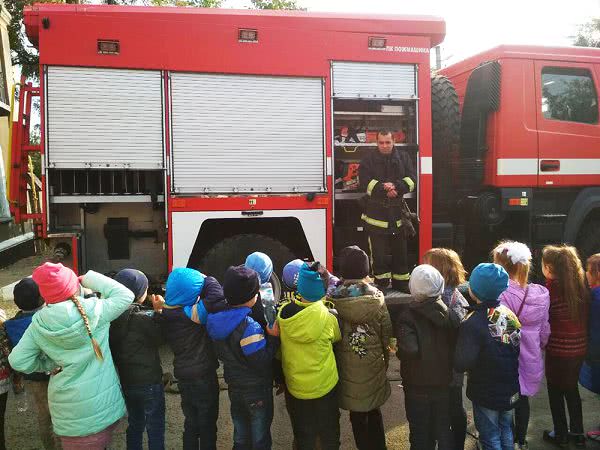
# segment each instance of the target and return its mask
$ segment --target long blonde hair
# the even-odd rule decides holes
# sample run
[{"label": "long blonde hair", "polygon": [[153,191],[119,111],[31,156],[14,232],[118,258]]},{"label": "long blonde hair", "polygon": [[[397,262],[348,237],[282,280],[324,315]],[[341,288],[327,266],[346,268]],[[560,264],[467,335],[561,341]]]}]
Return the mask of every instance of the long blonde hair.
[{"label": "long blonde hair", "polygon": [[585,274],[577,250],[573,247],[565,245],[557,246],[549,246],[544,247],[542,254],[542,264],[548,266],[552,275],[558,283],[559,293],[563,301],[567,303],[570,315],[573,320],[581,319],[584,310],[584,307],[588,300],[588,291],[585,284]]},{"label": "long blonde hair", "polygon": [[75,294],[70,299],[75,305],[78,311],[82,318],[88,335],[91,340],[92,345],[95,355],[98,360],[103,361],[103,355],[100,346],[96,340],[93,336],[87,315],[83,307],[83,306]]}]

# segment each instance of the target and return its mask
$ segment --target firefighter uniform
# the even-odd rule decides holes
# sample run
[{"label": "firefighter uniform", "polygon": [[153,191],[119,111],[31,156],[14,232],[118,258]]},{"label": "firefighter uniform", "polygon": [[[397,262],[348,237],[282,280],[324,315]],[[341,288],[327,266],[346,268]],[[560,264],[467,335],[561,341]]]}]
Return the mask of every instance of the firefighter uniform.
[{"label": "firefighter uniform", "polygon": [[[359,170],[360,188],[366,193],[362,218],[365,223],[368,236],[371,255],[371,262],[376,282],[381,286],[387,286],[391,278],[393,288],[406,290],[409,277],[409,268],[407,258],[407,234],[406,225],[402,225],[403,194],[414,191],[416,179],[414,165],[409,154],[394,148],[391,154],[387,155],[382,154],[377,150],[370,152],[361,162]],[[389,198],[383,184],[388,182],[393,183],[398,194],[397,198]]]}]

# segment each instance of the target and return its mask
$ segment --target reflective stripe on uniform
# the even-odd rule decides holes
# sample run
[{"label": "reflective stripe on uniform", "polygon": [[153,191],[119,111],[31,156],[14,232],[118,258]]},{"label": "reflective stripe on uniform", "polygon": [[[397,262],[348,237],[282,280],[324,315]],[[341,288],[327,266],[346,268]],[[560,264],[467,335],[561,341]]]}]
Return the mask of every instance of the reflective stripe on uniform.
[{"label": "reflective stripe on uniform", "polygon": [[378,180],[374,179],[370,181],[367,187],[366,193],[370,196],[372,195],[372,192],[378,182]]},{"label": "reflective stripe on uniform", "polygon": [[399,229],[402,225],[402,220],[397,220],[396,223],[396,225]]},{"label": "reflective stripe on uniform", "polygon": [[404,274],[393,274],[392,277],[395,280],[404,281],[408,281],[410,278],[410,274],[408,273]]},{"label": "reflective stripe on uniform", "polygon": [[401,180],[403,181],[407,184],[409,188],[409,192],[413,192],[415,188],[415,184],[411,178],[409,177],[405,177]]},{"label": "reflective stripe on uniform", "polygon": [[391,272],[387,272],[387,273],[380,274],[376,274],[373,276],[377,279],[390,279],[392,276]]},{"label": "reflective stripe on uniform", "polygon": [[361,214],[361,219],[365,222],[373,226],[381,228],[388,228],[389,225],[388,222],[375,219],[369,217],[365,214]]}]

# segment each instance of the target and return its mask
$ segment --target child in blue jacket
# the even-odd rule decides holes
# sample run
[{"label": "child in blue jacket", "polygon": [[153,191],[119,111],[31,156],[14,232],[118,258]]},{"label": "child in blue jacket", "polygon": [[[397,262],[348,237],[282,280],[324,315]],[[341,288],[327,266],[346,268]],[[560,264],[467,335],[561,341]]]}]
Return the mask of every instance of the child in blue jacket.
[{"label": "child in blue jacket", "polygon": [[276,322],[272,328],[267,327],[265,333],[262,327],[251,316],[252,308],[256,302],[260,286],[258,273],[244,266],[229,267],[225,274],[223,288],[229,307],[223,311],[208,315],[207,324],[208,333],[213,340],[215,350],[224,367],[224,378],[228,385],[228,392],[231,404],[231,415],[234,427],[234,448],[261,450],[271,449],[272,441],[270,431],[273,414],[273,383],[272,366],[275,353],[279,347],[279,330]]}]

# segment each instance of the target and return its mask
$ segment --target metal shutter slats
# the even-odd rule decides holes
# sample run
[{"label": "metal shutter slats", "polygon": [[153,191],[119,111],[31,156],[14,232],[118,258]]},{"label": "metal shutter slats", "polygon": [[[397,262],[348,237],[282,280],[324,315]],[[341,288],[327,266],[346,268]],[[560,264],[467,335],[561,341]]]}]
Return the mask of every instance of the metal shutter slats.
[{"label": "metal shutter slats", "polygon": [[416,96],[416,77],[414,65],[405,64],[368,63],[346,62],[333,62],[333,96],[339,98],[347,98],[410,99]]},{"label": "metal shutter slats", "polygon": [[321,79],[311,78],[207,74],[171,73],[173,149],[173,186],[178,193],[281,192],[319,192],[324,187],[323,90]]},{"label": "metal shutter slats", "polygon": [[84,168],[87,162],[95,166],[127,166],[133,169],[159,169],[164,167],[163,156],[163,122],[161,73],[157,71],[48,66],[46,98],[47,106],[48,158],[51,165],[58,168]]}]

